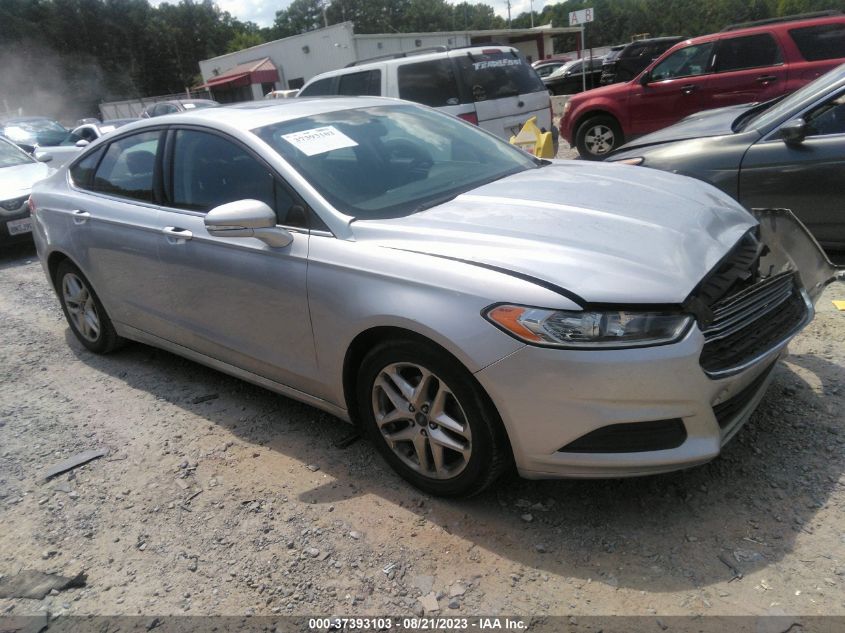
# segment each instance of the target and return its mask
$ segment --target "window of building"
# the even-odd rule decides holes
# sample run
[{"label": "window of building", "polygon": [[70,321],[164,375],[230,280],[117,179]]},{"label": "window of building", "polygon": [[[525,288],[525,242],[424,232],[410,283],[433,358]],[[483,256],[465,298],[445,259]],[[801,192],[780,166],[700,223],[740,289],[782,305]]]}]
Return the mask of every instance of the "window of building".
[{"label": "window of building", "polygon": [[[154,199],[153,188],[155,164],[161,133],[157,130],[132,135],[115,141],[110,144],[98,166],[90,188],[93,190],[133,199],[150,202]],[[79,173],[82,178],[85,173]]]},{"label": "window of building", "polygon": [[725,39],[719,42],[715,68],[716,72],[724,72],[745,69],[778,65],[782,63],[782,57],[780,48],[771,34],[767,33],[762,33],[755,35]]},{"label": "window of building", "polygon": [[845,24],[836,23],[793,29],[788,32],[806,61],[813,61],[841,58],[845,56]]}]

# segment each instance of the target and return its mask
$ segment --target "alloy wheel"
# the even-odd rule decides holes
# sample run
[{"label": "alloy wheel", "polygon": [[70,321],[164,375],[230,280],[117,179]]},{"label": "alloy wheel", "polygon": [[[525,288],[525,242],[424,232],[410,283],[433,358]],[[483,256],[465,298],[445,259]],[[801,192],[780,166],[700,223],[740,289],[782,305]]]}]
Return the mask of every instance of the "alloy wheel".
[{"label": "alloy wheel", "polygon": [[62,280],[62,288],[63,298],[69,315],[78,333],[92,343],[98,340],[101,329],[100,322],[93,296],[83,281],[73,273],[66,273]]},{"label": "alloy wheel", "polygon": [[466,467],[472,452],[471,430],[462,406],[448,385],[432,372],[419,365],[411,363],[394,363],[382,368],[372,386],[372,407],[377,426],[387,444],[400,460],[413,470],[433,479],[448,479],[458,476]]},{"label": "alloy wheel", "polygon": [[615,136],[613,130],[606,125],[598,124],[587,130],[584,140],[584,142],[589,152],[594,155],[601,155],[609,153],[614,147],[615,141]]}]

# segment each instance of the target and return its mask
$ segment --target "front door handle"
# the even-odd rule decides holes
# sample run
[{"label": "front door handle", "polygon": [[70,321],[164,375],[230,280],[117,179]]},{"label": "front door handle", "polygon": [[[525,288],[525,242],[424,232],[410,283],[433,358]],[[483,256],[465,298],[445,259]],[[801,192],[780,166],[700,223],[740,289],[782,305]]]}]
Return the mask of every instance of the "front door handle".
[{"label": "front door handle", "polygon": [[192,239],[193,235],[189,230],[177,227],[164,227],[161,232],[167,236],[170,243],[176,243],[176,244]]},{"label": "front door handle", "polygon": [[756,81],[760,83],[767,84],[772,82],[777,81],[778,77],[774,75],[764,75],[766,76],[761,76],[756,78]]},{"label": "front door handle", "polygon": [[691,95],[696,89],[697,91],[697,86],[693,84],[686,84],[688,85],[681,86],[681,90],[684,95]]},{"label": "front door handle", "polygon": [[89,212],[81,210],[72,210],[73,221],[75,225],[82,225],[86,223],[91,216]]}]

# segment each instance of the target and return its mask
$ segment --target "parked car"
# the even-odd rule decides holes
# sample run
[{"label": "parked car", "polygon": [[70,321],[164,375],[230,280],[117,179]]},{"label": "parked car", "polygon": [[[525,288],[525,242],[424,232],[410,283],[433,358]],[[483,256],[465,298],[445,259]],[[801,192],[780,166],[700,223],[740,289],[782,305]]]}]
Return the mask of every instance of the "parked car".
[{"label": "parked car", "polygon": [[56,121],[45,117],[30,116],[32,117],[15,117],[6,119],[0,123],[0,134],[12,141],[27,151],[32,152],[36,147],[53,146],[59,145],[68,139],[70,131]]},{"label": "parked car", "polygon": [[543,78],[543,82],[547,88],[550,94],[557,95],[581,93],[586,85],[587,90],[597,87],[601,78],[603,58],[596,57],[594,58],[582,58],[565,64],[547,76]]},{"label": "parked car", "polygon": [[686,40],[670,49],[631,82],[610,85],[573,97],[566,105],[560,123],[560,132],[569,143],[576,146],[582,158],[600,159],[635,137],[658,130],[698,111],[757,101],[765,101],[794,91],[845,61],[845,14],[816,17],[795,16]]},{"label": "parked car", "polygon": [[0,136],[0,247],[19,242],[31,241],[32,228],[29,209],[27,203],[33,184],[49,175],[51,168],[42,162],[36,160],[10,140]]},{"label": "parked car", "polygon": [[298,97],[327,96],[331,95],[396,97],[430,106],[475,124],[506,140],[519,132],[525,122],[532,116],[537,117],[537,125],[545,131],[551,131],[557,144],[557,130],[553,127],[551,102],[546,89],[536,73],[515,48],[499,46],[485,46],[457,49],[438,47],[357,62],[340,70],[324,73],[313,78],[303,86]]},{"label": "parked car", "polygon": [[297,96],[300,90],[297,89],[292,89],[288,90],[274,90],[267,93],[264,97],[264,99],[282,99],[293,98]]},{"label": "parked car", "polygon": [[51,162],[51,166],[56,169],[79,154],[80,149],[101,136],[110,132],[122,126],[141,119],[116,119],[100,122],[83,124],[73,129],[62,143],[46,148],[36,148],[35,155],[39,160]]},{"label": "parked car", "polygon": [[158,102],[150,105],[145,108],[141,114],[141,118],[150,118],[180,112],[219,106],[220,104],[216,101],[208,99],[178,99]]},{"label": "parked car", "polygon": [[[36,187],[31,199],[37,252],[77,340],[94,353],[114,351],[126,338],[161,347],[359,423],[396,472],[429,493],[449,495],[477,493],[513,464],[526,478],[641,475],[692,466],[713,459],[755,408],[788,341],[812,319],[812,301],[836,271],[822,261],[797,269],[790,258],[813,256],[814,243],[793,240],[786,251],[774,233],[723,192],[699,180],[616,165],[540,160],[472,126],[417,104],[379,98],[336,98],[253,103],[184,113],[136,124],[84,149],[81,156]],[[780,232],[802,227],[787,216],[777,220]]]},{"label": "parked car", "polygon": [[764,103],[718,109],[690,116],[675,125],[625,145],[607,159],[685,174],[711,183],[735,198],[746,208],[765,207],[786,207],[792,210],[826,249],[845,250],[845,201],[840,184],[845,181],[845,63],[786,98]]},{"label": "parked car", "polygon": [[617,51],[606,56],[603,63],[600,84],[605,85],[629,81],[639,75],[642,71],[667,50],[686,38],[679,36],[669,36],[639,40],[619,47]]},{"label": "parked car", "polygon": [[554,56],[549,58],[535,61],[530,65],[536,70],[538,75],[541,79],[547,76],[559,68],[566,63],[573,60],[567,56]]}]

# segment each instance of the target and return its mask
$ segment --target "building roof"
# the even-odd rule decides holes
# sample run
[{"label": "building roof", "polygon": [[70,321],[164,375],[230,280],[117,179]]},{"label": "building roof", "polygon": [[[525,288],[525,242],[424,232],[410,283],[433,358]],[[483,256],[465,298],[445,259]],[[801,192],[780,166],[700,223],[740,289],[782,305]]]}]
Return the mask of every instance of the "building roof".
[{"label": "building roof", "polygon": [[237,65],[229,69],[222,73],[211,78],[200,87],[206,88],[219,87],[228,84],[235,86],[274,81],[278,80],[278,71],[269,57],[265,57],[258,60],[248,62]]}]

